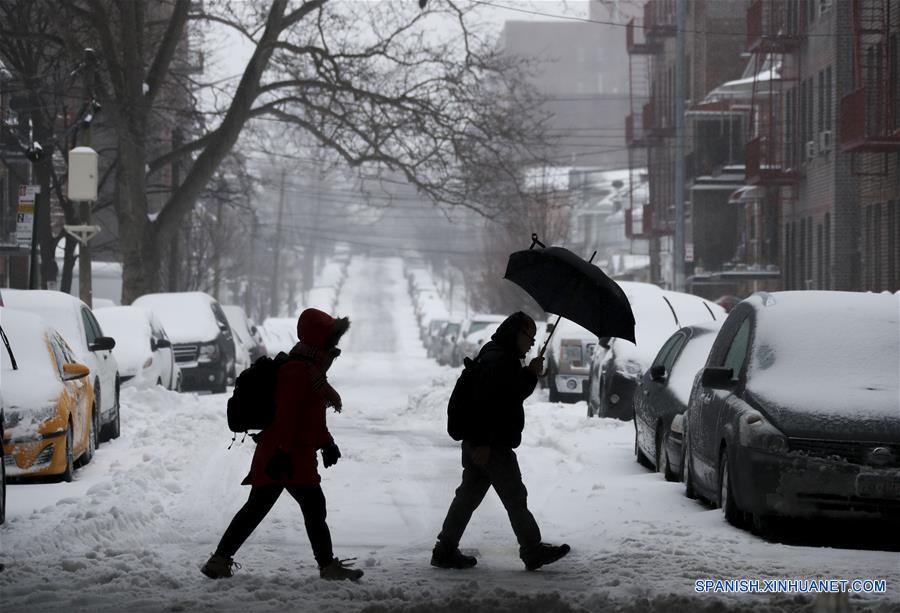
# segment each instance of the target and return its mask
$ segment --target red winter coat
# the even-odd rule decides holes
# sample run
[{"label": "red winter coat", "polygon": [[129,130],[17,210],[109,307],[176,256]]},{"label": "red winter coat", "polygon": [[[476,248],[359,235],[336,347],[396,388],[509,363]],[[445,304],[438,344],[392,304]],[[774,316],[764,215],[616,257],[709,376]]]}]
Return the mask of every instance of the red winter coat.
[{"label": "red winter coat", "polygon": [[[317,450],[334,441],[327,428],[325,415],[326,403],[321,394],[313,389],[313,379],[319,372],[315,365],[307,361],[293,360],[279,367],[276,392],[276,413],[274,422],[262,432],[258,438],[250,472],[241,484],[254,486],[273,485],[318,484],[321,478],[317,471]],[[265,471],[279,448],[290,456],[290,470],[282,472],[277,480],[273,480]]]}]

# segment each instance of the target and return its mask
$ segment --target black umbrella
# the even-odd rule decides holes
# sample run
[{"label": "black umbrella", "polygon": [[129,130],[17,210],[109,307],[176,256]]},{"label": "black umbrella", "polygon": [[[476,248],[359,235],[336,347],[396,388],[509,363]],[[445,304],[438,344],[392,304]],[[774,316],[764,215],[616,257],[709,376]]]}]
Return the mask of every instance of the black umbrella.
[{"label": "black umbrella", "polygon": [[[546,311],[557,315],[569,319],[600,337],[617,337],[635,342],[634,330],[635,322],[629,301],[621,287],[602,272],[600,268],[561,247],[546,247],[538,241],[537,234],[532,234],[532,248],[511,254],[504,277],[520,286]],[[539,354],[543,355],[549,336]]]}]

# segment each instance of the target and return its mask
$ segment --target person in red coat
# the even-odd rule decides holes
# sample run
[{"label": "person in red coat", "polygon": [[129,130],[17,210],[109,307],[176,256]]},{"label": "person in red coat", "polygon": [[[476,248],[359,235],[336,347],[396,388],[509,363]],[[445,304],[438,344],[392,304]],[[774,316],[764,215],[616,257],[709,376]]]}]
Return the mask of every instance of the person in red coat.
[{"label": "person in red coat", "polygon": [[298,341],[288,356],[280,355],[276,360],[282,362],[277,372],[275,421],[256,437],[257,445],[249,473],[242,484],[252,486],[247,503],[237,512],[215,551],[201,571],[211,579],[233,576],[233,556],[270,510],[285,489],[300,505],[309,539],[323,579],[359,579],[364,573],[351,567],[333,556],[330,532],[326,522],[326,505],[317,468],[317,451],[321,450],[325,468],[334,465],[342,455],[327,428],[325,413],[329,406],[340,412],[342,406],[341,398],[326,380],[326,372],[340,352],[336,345],[349,327],[349,318],[334,318],[318,309],[305,309],[298,319]]}]

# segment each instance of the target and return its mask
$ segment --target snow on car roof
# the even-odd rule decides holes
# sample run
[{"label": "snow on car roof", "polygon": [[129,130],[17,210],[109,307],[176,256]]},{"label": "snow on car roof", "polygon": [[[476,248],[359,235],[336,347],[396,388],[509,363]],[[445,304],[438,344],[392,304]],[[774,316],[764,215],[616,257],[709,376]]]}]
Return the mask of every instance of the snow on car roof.
[{"label": "snow on car roof", "polygon": [[55,401],[62,389],[56,364],[51,356],[47,343],[47,336],[52,333],[52,327],[41,316],[7,307],[0,307],[0,325],[7,337],[19,370],[14,371],[5,347],[0,347],[2,354],[2,392],[5,406],[9,408],[21,407],[26,408],[39,408]]},{"label": "snow on car roof", "polygon": [[748,388],[785,407],[817,407],[821,409],[837,404],[834,411],[845,412],[856,406],[881,406],[888,411],[900,412],[900,300],[894,295],[828,291],[798,291],[755,295],[745,300],[755,308],[757,323],[749,367]]},{"label": "snow on car roof", "polygon": [[86,341],[79,312],[79,307],[84,304],[80,299],[60,291],[48,290],[10,290],[5,290],[3,295],[6,306],[38,315],[42,317],[50,324],[57,329],[73,348],[82,353],[87,351]]},{"label": "snow on car roof", "polygon": [[153,312],[161,322],[173,343],[212,341],[219,335],[219,327],[211,309],[214,298],[203,292],[182,292],[180,293],[163,293],[147,294],[134,301],[133,305],[146,308]]}]

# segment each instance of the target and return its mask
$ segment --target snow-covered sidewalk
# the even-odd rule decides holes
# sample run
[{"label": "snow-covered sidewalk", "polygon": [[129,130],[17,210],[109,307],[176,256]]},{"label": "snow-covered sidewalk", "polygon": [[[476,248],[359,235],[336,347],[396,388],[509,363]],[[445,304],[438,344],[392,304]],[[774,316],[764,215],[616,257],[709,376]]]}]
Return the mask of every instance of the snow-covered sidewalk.
[{"label": "snow-covered sidewalk", "polygon": [[336,466],[322,473],[336,555],[355,556],[367,575],[357,584],[319,581],[297,505],[286,495],[235,557],[243,568],[230,580],[210,581],[198,571],[250,489],[238,485],[248,469],[253,448],[251,440],[227,450],[230,438],[225,421],[225,395],[201,396],[154,390],[123,393],[122,438],[101,447],[93,462],[77,473],[74,483],[11,486],[7,523],[1,530],[0,610],[7,613],[22,611],[424,611],[630,611],[809,610],[812,595],[695,594],[694,581],[707,578],[875,578],[887,580],[888,595],[851,595],[853,610],[894,610],[900,599],[900,557],[896,551],[867,551],[772,544],[726,524],[721,513],[684,498],[683,488],[641,468],[632,460],[633,424],[585,417],[585,404],[549,404],[543,391],[528,400],[524,441],[518,452],[531,507],[548,542],[569,542],[574,549],[567,558],[536,573],[524,572],[505,512],[491,492],[471,522],[461,546],[478,552],[479,566],[469,571],[441,571],[428,565],[435,537],[460,476],[459,449],[445,434],[446,402],[457,373],[427,360],[419,340],[400,259],[354,259],[339,301],[339,314],[351,316],[352,326],[329,378],[345,400],[344,413],[329,415],[329,425],[344,456]]}]

